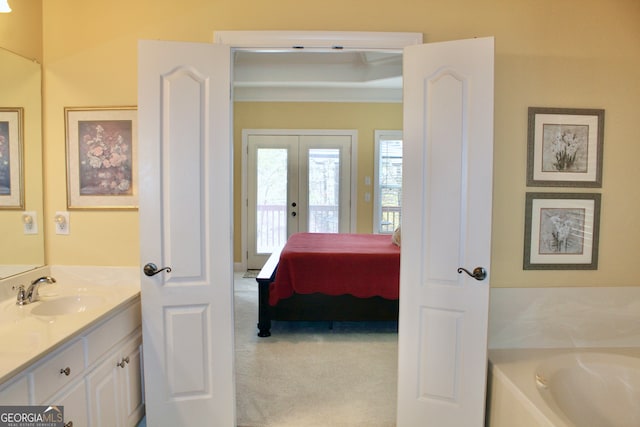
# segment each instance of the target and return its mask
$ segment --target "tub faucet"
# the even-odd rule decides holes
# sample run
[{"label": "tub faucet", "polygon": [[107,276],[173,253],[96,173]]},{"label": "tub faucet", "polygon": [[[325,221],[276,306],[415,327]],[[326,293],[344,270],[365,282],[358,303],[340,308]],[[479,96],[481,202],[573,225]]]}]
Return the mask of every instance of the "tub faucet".
[{"label": "tub faucet", "polygon": [[17,303],[19,305],[23,305],[31,303],[39,300],[40,299],[38,291],[41,284],[46,283],[51,284],[57,282],[54,278],[50,276],[43,276],[31,282],[26,291],[22,285],[18,288]]}]

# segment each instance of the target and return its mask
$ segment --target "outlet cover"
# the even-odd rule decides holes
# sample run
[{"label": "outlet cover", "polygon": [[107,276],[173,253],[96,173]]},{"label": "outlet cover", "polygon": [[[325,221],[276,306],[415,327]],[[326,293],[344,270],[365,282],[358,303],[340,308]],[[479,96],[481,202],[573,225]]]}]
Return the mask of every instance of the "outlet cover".
[{"label": "outlet cover", "polygon": [[22,219],[24,234],[38,234],[37,211],[24,211],[22,214]]},{"label": "outlet cover", "polygon": [[57,211],[54,217],[54,221],[56,234],[64,235],[68,235],[70,233],[70,229],[69,212],[65,211]]}]

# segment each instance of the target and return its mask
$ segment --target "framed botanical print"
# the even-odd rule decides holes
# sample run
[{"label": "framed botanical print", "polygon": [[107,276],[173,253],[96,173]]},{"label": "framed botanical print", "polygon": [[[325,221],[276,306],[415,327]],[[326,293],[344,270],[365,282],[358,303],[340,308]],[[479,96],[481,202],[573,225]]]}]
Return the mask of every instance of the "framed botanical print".
[{"label": "framed botanical print", "polygon": [[65,108],[67,164],[67,204],[69,209],[136,209],[138,205],[137,174],[137,112],[136,107],[90,108]]},{"label": "framed botanical print", "polygon": [[530,107],[528,111],[528,148],[527,171],[527,186],[602,187],[602,164],[604,129],[604,109],[574,109]]},{"label": "framed botanical print", "polygon": [[524,270],[596,270],[598,265],[598,247],[601,195],[597,193],[526,193],[525,219]]},{"label": "framed botanical print", "polygon": [[23,152],[23,108],[0,108],[0,209],[24,209],[24,171],[23,167],[24,163]]}]

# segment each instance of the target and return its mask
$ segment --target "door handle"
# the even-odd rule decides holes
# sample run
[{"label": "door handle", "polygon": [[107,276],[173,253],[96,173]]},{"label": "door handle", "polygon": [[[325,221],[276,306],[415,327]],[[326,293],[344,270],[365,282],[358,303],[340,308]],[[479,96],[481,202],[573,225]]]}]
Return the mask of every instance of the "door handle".
[{"label": "door handle", "polygon": [[291,214],[291,216],[295,217],[297,214],[294,210]]},{"label": "door handle", "polygon": [[487,272],[485,268],[481,267],[477,267],[473,269],[473,272],[469,272],[467,269],[460,267],[456,270],[460,274],[463,272],[467,273],[470,276],[474,278],[479,281],[481,281],[485,279],[487,275]]},{"label": "door handle", "polygon": [[171,268],[170,267],[166,267],[159,269],[158,268],[155,264],[151,263],[147,263],[143,268],[144,274],[150,277],[155,275],[161,272],[166,270],[167,273],[171,272]]}]

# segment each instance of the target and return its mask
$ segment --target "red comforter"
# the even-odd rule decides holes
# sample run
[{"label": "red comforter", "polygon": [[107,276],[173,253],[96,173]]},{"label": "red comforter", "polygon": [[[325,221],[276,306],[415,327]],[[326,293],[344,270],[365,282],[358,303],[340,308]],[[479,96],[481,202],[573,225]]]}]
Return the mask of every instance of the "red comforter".
[{"label": "red comforter", "polygon": [[388,299],[399,299],[399,282],[400,248],[393,243],[390,235],[356,234],[298,233],[291,236],[282,250],[274,281],[270,286],[270,304],[274,305],[281,299],[289,297],[294,293],[303,294],[320,293],[330,295],[350,294],[357,297],[364,298],[378,296]]}]

